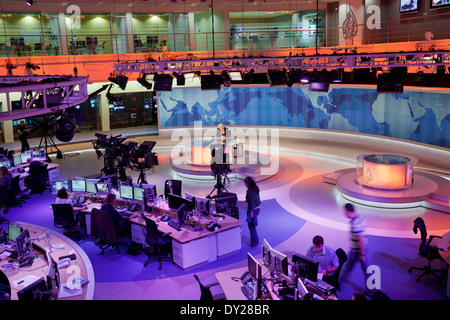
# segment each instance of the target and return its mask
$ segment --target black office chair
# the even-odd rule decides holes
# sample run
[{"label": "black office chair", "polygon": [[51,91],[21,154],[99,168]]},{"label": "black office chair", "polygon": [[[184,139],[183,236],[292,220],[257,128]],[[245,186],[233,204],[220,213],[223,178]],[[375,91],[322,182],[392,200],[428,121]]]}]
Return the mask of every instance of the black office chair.
[{"label": "black office chair", "polygon": [[335,290],[334,290],[336,294],[337,291],[341,292],[340,288],[339,277],[344,264],[348,259],[346,252],[341,248],[336,249],[336,254],[338,258],[339,262],[339,267],[335,271],[331,280],[329,284],[333,286]]},{"label": "black office chair", "polygon": [[175,195],[182,196],[182,181],[180,180],[172,180],[170,179],[165,181],[164,194],[165,199],[168,199],[168,194],[170,193]]},{"label": "black office chair", "polygon": [[7,191],[8,200],[9,200],[8,206],[13,206],[17,205],[21,207],[25,202],[25,200],[20,198],[22,195],[22,191],[19,184],[20,180],[20,176],[18,175],[12,179],[11,182],[11,189]]},{"label": "black office chair", "polygon": [[52,204],[52,208],[54,217],[54,226],[60,228],[64,229],[63,232],[64,235],[72,239],[81,240],[80,229],[78,223],[75,219],[73,208],[71,204]]},{"label": "black office chair", "polygon": [[144,216],[144,218],[146,225],[146,233],[145,242],[153,248],[153,255],[144,263],[144,267],[153,262],[158,261],[159,265],[158,269],[162,269],[162,261],[173,261],[173,257],[169,258],[168,256],[164,256],[162,252],[165,247],[170,254],[172,252],[171,247],[172,244],[171,239],[169,236],[172,233],[163,233],[157,229],[157,225],[154,221]]},{"label": "black office chair", "polygon": [[49,175],[48,172],[48,164],[44,164],[38,168],[30,167],[29,175],[30,173],[30,175],[27,180],[30,186],[32,194],[33,193],[40,193],[42,196],[43,192],[47,189],[47,183]]},{"label": "black office chair", "polygon": [[428,260],[427,265],[421,268],[417,267],[412,267],[408,270],[411,274],[412,270],[419,270],[424,271],[416,280],[418,283],[424,275],[432,275],[437,278],[439,282],[442,282],[442,278],[437,275],[438,272],[445,273],[446,269],[433,269],[430,264],[435,260],[442,260],[439,250],[436,246],[431,245],[432,240],[436,238],[443,238],[439,236],[431,235],[427,238],[427,232],[425,223],[422,218],[419,217],[414,220],[414,225],[413,230],[415,234],[419,228],[421,237],[421,242],[419,248],[419,255],[424,258]]},{"label": "black office chair", "polygon": [[105,250],[109,248],[115,249],[118,254],[121,254],[120,246],[128,246],[129,242],[125,237],[118,237],[115,225],[109,212],[103,211],[96,208],[93,208],[91,212],[91,236],[95,238],[95,243],[100,247],[101,251],[101,255],[104,255]]},{"label": "black office chair", "polygon": [[215,286],[219,285],[219,283],[212,283],[207,285],[203,285],[196,274],[193,275],[197,281],[200,287],[201,293],[200,300],[206,301],[209,300],[209,301],[214,300],[214,297],[211,291],[211,288]]},{"label": "black office chair", "polygon": [[383,292],[378,290],[374,292],[372,296],[371,300],[391,300],[389,296]]}]

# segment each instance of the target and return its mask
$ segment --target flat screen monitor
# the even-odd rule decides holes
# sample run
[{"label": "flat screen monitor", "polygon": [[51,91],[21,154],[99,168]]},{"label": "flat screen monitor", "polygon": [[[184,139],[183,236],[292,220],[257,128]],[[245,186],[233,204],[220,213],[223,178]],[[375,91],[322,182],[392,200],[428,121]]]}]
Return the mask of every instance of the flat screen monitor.
[{"label": "flat screen monitor", "polygon": [[187,216],[186,209],[186,205],[184,204],[183,203],[177,211],[178,226],[181,227],[182,227],[186,220]]},{"label": "flat screen monitor", "polygon": [[23,289],[17,292],[18,299],[21,300],[48,300],[50,296],[47,292],[47,285],[44,277],[42,277],[34,282]]},{"label": "flat screen monitor", "polygon": [[53,297],[56,298],[57,296],[58,289],[60,285],[60,281],[57,266],[57,262],[50,261],[48,265],[47,276],[46,274],[47,289],[53,293],[54,293]]},{"label": "flat screen monitor", "polygon": [[59,190],[61,190],[63,188],[69,191],[69,181],[67,180],[64,180],[60,181],[54,181],[52,184],[52,192],[53,194],[57,194]]},{"label": "flat screen monitor", "polygon": [[110,193],[111,190],[110,185],[110,184],[101,182],[103,183],[97,183],[95,184],[97,192],[95,193],[100,194],[105,194],[103,195]]},{"label": "flat screen monitor", "polygon": [[185,192],[185,197],[186,199],[195,201],[195,196],[192,194],[188,192]]},{"label": "flat screen monitor", "polygon": [[219,213],[231,213],[234,208],[236,208],[237,204],[237,195],[235,194],[229,194],[225,196],[223,195],[219,195],[215,198],[216,212]]},{"label": "flat screen monitor", "polygon": [[14,242],[16,242],[16,239],[20,234],[23,230],[23,228],[17,225],[10,223],[9,222],[8,229],[8,240]]},{"label": "flat screen monitor", "polygon": [[317,282],[317,277],[319,265],[319,262],[313,259],[303,255],[296,253],[294,253],[292,257],[292,265],[293,271],[300,277],[304,279],[308,279],[314,282]]},{"label": "flat screen monitor", "polygon": [[185,204],[186,206],[185,210],[189,212],[194,210],[194,202],[191,200],[186,199],[180,196],[168,193],[168,204],[170,209],[177,210],[181,207],[181,205]]},{"label": "flat screen monitor", "polygon": [[86,185],[86,192],[90,193],[95,194],[97,193],[96,184],[95,186],[96,182],[97,181],[87,180],[85,181]]},{"label": "flat screen monitor", "polygon": [[271,255],[272,265],[273,270],[280,274],[285,274],[283,275],[289,276],[288,265],[288,257],[284,254],[272,248],[270,252]]},{"label": "flat screen monitor", "polygon": [[144,199],[145,189],[140,187],[133,187],[133,196],[134,200],[139,201],[144,201]]},{"label": "flat screen monitor", "polygon": [[260,298],[262,294],[262,289],[263,285],[262,280],[262,269],[260,263],[249,253],[247,253],[248,261],[248,270],[251,277],[253,281],[254,298],[255,300]]},{"label": "flat screen monitor", "polygon": [[263,239],[262,250],[263,264],[267,266],[271,266],[272,264],[272,256],[271,252],[272,248],[266,239]]},{"label": "flat screen monitor", "polygon": [[300,300],[306,300],[309,296],[309,292],[304,283],[302,279],[300,278],[298,278],[297,281],[297,287],[298,295]]},{"label": "flat screen monitor", "polygon": [[258,266],[259,264],[257,260],[249,253],[247,253],[248,266],[248,270],[253,279],[254,280],[258,279],[259,276],[258,271]]},{"label": "flat screen monitor", "polygon": [[5,161],[0,161],[0,167],[4,167],[9,168],[11,167],[11,162],[8,160],[3,160]]},{"label": "flat screen monitor", "polygon": [[33,150],[32,153],[32,158],[36,160],[44,160],[46,159],[45,150]]},{"label": "flat screen monitor", "polygon": [[446,7],[450,6],[450,1],[448,0],[431,0],[430,3],[430,8],[432,9],[436,9],[444,7]]},{"label": "flat screen monitor", "polygon": [[418,12],[418,0],[401,0],[400,3],[400,10],[399,8],[400,13]]},{"label": "flat screen monitor", "polygon": [[13,162],[14,166],[18,166],[22,164],[22,161],[21,154],[16,154],[18,155],[13,155]]},{"label": "flat screen monitor", "polygon": [[71,180],[71,191],[77,193],[82,193],[86,192],[86,180],[81,180],[75,179],[77,180]]},{"label": "flat screen monitor", "polygon": [[133,200],[133,187],[128,185],[125,185],[121,184],[119,188],[120,196],[120,198],[124,199]]},{"label": "flat screen monitor", "polygon": [[141,184],[141,186],[145,191],[144,190],[144,195],[147,199],[152,200],[153,200],[153,198],[157,196],[156,185],[146,184]]},{"label": "flat screen monitor", "polygon": [[196,197],[195,198],[195,202],[196,210],[200,213],[206,216],[210,216],[211,212],[210,204],[210,200],[206,198]]},{"label": "flat screen monitor", "polygon": [[31,244],[29,240],[30,239],[30,235],[28,229],[24,229],[16,238],[17,250],[18,255],[16,256],[19,258],[25,254],[28,250],[30,248]]},{"label": "flat screen monitor", "polygon": [[26,164],[28,160],[28,159],[32,157],[31,152],[27,151],[29,152],[25,152],[20,154],[21,156],[21,162],[22,164]]}]

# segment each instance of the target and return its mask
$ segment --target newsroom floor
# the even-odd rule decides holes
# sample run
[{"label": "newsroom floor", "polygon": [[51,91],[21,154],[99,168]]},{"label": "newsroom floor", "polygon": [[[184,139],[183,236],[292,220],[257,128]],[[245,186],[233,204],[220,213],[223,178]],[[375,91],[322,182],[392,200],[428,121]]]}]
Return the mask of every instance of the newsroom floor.
[{"label": "newsroom floor", "polygon": [[[328,246],[349,249],[348,222],[340,209],[345,201],[337,192],[334,186],[322,182],[322,175],[341,169],[355,167],[357,154],[384,151],[380,148],[334,142],[329,143],[303,139],[280,139],[280,165],[279,172],[271,178],[259,183],[262,200],[274,199],[282,208],[298,218],[306,220],[305,224],[296,232],[277,244],[276,248],[284,252],[305,252],[310,245],[312,237],[317,234],[323,235]],[[381,286],[393,299],[434,300],[448,299],[445,294],[445,287],[437,285],[433,279],[425,279],[416,284],[415,275],[406,272],[410,264],[422,265],[424,261],[417,257],[418,236],[412,232],[412,222],[416,216],[423,216],[428,226],[428,233],[440,235],[450,230],[450,215],[441,212],[423,208],[390,210],[365,207],[357,205],[358,212],[366,218],[366,232],[369,237],[374,260],[386,275]],[[154,299],[198,299],[199,289],[190,272],[179,271],[176,276],[167,277],[164,271],[148,280],[108,281],[96,282],[94,298],[99,300]],[[57,159],[52,155],[53,162],[60,164],[61,180],[77,176],[92,176],[98,174],[103,165],[103,158],[98,159],[92,148],[91,135],[84,140],[82,136],[74,143],[58,146],[64,153],[64,159]],[[155,167],[154,172],[146,172],[147,181],[162,187],[165,179],[177,177],[170,167],[170,151],[175,142],[156,136],[141,136],[135,132],[135,141],[156,140],[157,144],[154,150],[158,154],[160,166]],[[419,158],[418,170],[437,172],[443,177],[450,178],[450,168],[446,165],[419,155],[413,155]],[[219,271],[245,265],[245,259],[224,265],[216,264],[211,269],[207,266],[197,273],[205,283],[215,282],[214,274]],[[183,179],[183,190],[195,194],[208,194],[214,186],[214,181],[200,181]],[[358,275],[359,270],[355,270],[352,277],[344,284],[339,299],[351,299],[353,293],[362,289],[362,275]],[[243,181],[230,176],[231,184],[227,187],[228,191],[236,193],[240,201],[244,199],[245,193]],[[402,279],[396,286],[389,282],[396,277]],[[136,181],[138,173],[133,171],[127,171]],[[17,144],[10,144],[8,148],[18,148]],[[31,146],[36,145],[39,141],[31,141]],[[283,233],[282,229],[269,232]],[[156,268],[146,272],[158,272]],[[269,214],[277,215],[276,211]],[[220,292],[220,287],[214,290]]]}]

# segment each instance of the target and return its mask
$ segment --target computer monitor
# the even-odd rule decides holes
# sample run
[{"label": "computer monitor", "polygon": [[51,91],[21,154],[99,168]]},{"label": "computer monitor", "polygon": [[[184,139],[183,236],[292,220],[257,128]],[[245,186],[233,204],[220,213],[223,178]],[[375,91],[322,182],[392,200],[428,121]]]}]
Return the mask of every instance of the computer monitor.
[{"label": "computer monitor", "polygon": [[262,263],[267,266],[271,266],[272,264],[272,256],[271,252],[272,248],[266,239],[263,239],[262,250],[262,255],[263,259]]},{"label": "computer monitor", "polygon": [[86,192],[89,193],[95,194],[97,193],[96,184],[97,180],[85,180],[86,188]]},{"label": "computer monitor", "polygon": [[186,205],[184,204],[182,204],[177,211],[178,225],[179,228],[181,228],[185,222],[187,217],[186,209]]},{"label": "computer monitor", "polygon": [[300,300],[304,300],[308,299],[309,295],[309,292],[304,283],[302,279],[300,278],[298,278],[297,281],[297,289],[298,295]]},{"label": "computer monitor", "polygon": [[133,189],[133,196],[134,200],[139,201],[144,201],[144,199],[145,189],[143,188],[134,186]]},{"label": "computer monitor", "polygon": [[144,190],[144,195],[148,200],[152,200],[152,202],[154,198],[158,196],[156,189],[156,185],[146,184],[141,184],[141,186],[145,191]]},{"label": "computer monitor", "polygon": [[186,206],[185,210],[189,212],[194,210],[195,206],[194,201],[186,199],[180,196],[168,193],[168,204],[170,209],[178,210],[181,206],[183,204],[187,205]]},{"label": "computer monitor", "polygon": [[254,300],[259,299],[262,295],[262,285],[263,287],[262,278],[262,269],[260,263],[249,253],[247,253],[248,261],[248,271],[252,279],[253,284],[254,284],[253,288],[254,292]]},{"label": "computer monitor", "polygon": [[64,180],[60,181],[54,181],[52,184],[52,192],[53,194],[57,194],[59,190],[61,190],[63,188],[69,191],[69,181],[67,180]]},{"label": "computer monitor", "polygon": [[289,276],[288,263],[288,257],[284,254],[272,248],[270,251],[272,262],[272,266],[274,271],[279,274],[284,274],[285,276]]},{"label": "computer monitor", "polygon": [[20,234],[23,230],[24,229],[20,226],[13,224],[14,223],[9,223],[8,228],[8,240],[12,242],[16,242],[16,239]]},{"label": "computer monitor", "polygon": [[21,154],[17,154],[13,155],[13,162],[14,166],[18,166],[22,164],[22,161]]},{"label": "computer monitor", "polygon": [[26,164],[28,161],[28,159],[32,157],[32,155],[30,151],[28,151],[20,154],[21,156],[21,162],[22,164]]},{"label": "computer monitor", "polygon": [[16,238],[17,250],[17,257],[19,258],[26,254],[29,249],[31,245],[30,239],[30,235],[28,229],[24,229]]},{"label": "computer monitor", "polygon": [[82,180],[74,179],[75,180],[71,180],[71,191],[75,193],[82,193],[86,192],[86,180]]},{"label": "computer monitor", "polygon": [[52,293],[54,299],[57,299],[57,295],[60,284],[59,273],[58,274],[57,262],[55,261],[50,261],[48,265],[48,268],[46,278],[47,286],[47,290]]},{"label": "computer monitor", "polygon": [[118,179],[117,174],[113,174],[109,175],[100,177],[99,182],[104,183],[109,183],[113,185],[113,186],[117,186],[118,184]]},{"label": "computer monitor", "polygon": [[0,167],[4,167],[3,166],[7,168],[10,168],[11,166],[11,162],[8,160],[3,160],[5,161],[0,161]]},{"label": "computer monitor", "polygon": [[21,300],[48,300],[50,296],[48,293],[47,286],[44,276],[34,282],[23,289],[17,292],[18,299]]},{"label": "computer monitor", "polygon": [[197,211],[202,214],[206,216],[210,216],[211,212],[210,204],[210,200],[206,198],[196,197],[195,198],[195,206]]},{"label": "computer monitor", "polygon": [[122,184],[121,184],[119,188],[120,196],[120,198],[124,199],[133,200],[133,187],[128,185]]},{"label": "computer monitor", "polygon": [[300,277],[304,279],[308,279],[314,282],[317,282],[317,277],[319,265],[319,262],[313,259],[303,255],[296,253],[294,253],[292,257],[292,266],[293,272],[297,274]]},{"label": "computer monitor", "polygon": [[33,160],[40,160],[45,161],[46,159],[45,150],[33,150],[32,152],[32,156]]},{"label": "computer monitor", "polygon": [[258,272],[258,268],[259,262],[249,253],[247,253],[248,266],[248,270],[253,280],[255,280],[257,279],[259,275]]},{"label": "computer monitor", "polygon": [[222,195],[219,194],[215,199],[216,211],[218,213],[230,213],[236,208],[237,204],[237,196],[236,194],[232,194]]},{"label": "computer monitor", "polygon": [[99,195],[106,195],[110,193],[111,191],[111,185],[108,183],[104,182],[100,182],[95,184],[97,192],[96,190],[96,194]]},{"label": "computer monitor", "polygon": [[195,196],[192,194],[188,192],[185,192],[185,199],[192,200],[196,201],[195,200]]}]

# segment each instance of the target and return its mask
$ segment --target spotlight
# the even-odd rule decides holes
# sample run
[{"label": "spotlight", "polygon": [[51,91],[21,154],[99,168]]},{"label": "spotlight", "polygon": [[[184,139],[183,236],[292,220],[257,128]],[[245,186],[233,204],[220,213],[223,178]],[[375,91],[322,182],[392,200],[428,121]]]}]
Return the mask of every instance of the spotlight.
[{"label": "spotlight", "polygon": [[27,3],[26,1],[27,5],[32,6],[34,1],[32,0],[27,0]]},{"label": "spotlight", "polygon": [[177,86],[184,86],[186,81],[185,76],[183,74],[179,74],[175,72],[174,71],[173,75],[177,80]]},{"label": "spotlight", "polygon": [[287,84],[287,75],[285,70],[279,71],[281,70],[269,70],[267,74],[267,76],[270,86],[282,86]]},{"label": "spotlight", "polygon": [[385,73],[378,76],[377,81],[377,93],[403,93],[403,83],[404,79],[401,75],[394,73]]},{"label": "spotlight", "polygon": [[222,79],[222,78],[220,75],[210,74],[207,75],[202,75],[201,78],[201,90],[220,90]]},{"label": "spotlight", "polygon": [[249,72],[244,75],[243,80],[244,84],[252,84],[253,80],[254,69],[251,69]]},{"label": "spotlight", "polygon": [[230,87],[231,85],[231,78],[227,71],[225,69],[224,72],[223,70],[221,74],[223,81],[223,83],[225,87]]},{"label": "spotlight", "polygon": [[126,88],[127,83],[128,81],[128,77],[127,77],[123,75],[119,75],[117,78],[119,87],[123,90],[127,89]]},{"label": "spotlight", "polygon": [[[137,82],[147,89],[150,90],[152,89],[152,80],[149,82],[147,79],[148,76],[149,78],[149,74],[145,74],[145,72],[142,76],[137,79]],[[152,78],[153,80],[153,77]]]},{"label": "spotlight", "polygon": [[311,82],[309,85],[309,89],[310,91],[323,92],[328,92],[329,88],[329,83],[326,81],[322,81],[324,82]]},{"label": "spotlight", "polygon": [[171,91],[172,89],[172,82],[173,78],[172,75],[168,74],[156,74],[154,78],[154,91]]},{"label": "spotlight", "polygon": [[243,79],[242,80],[242,75],[241,71],[229,71],[228,74],[232,82],[233,81],[242,81]]}]

